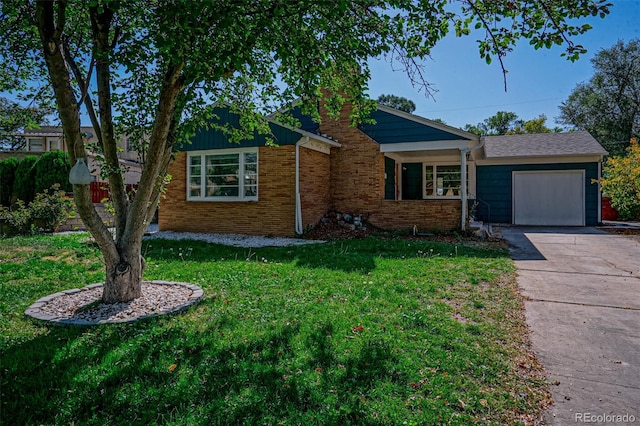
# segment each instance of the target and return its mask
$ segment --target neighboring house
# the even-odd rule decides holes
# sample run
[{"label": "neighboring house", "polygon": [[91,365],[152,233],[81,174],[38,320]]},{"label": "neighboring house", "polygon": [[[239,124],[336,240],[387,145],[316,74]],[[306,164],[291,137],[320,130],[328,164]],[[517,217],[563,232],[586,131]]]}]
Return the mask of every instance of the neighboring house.
[{"label": "neighboring house", "polygon": [[[593,139],[580,133],[535,135],[541,148],[500,151],[500,139],[488,138],[481,140],[474,134],[384,106],[380,105],[372,114],[376,125],[350,126],[350,108],[346,105],[339,120],[331,120],[321,108],[321,125],[302,115],[297,107],[293,112],[301,122],[301,129],[293,129],[271,122],[270,127],[278,147],[265,146],[265,138],[259,135],[238,145],[230,144],[222,132],[211,130],[198,132],[191,143],[178,151],[168,170],[173,178],[168,188],[159,213],[159,229],[187,232],[236,233],[260,235],[291,236],[315,225],[330,210],[364,216],[372,225],[385,229],[410,229],[417,227],[420,231],[465,229],[471,205],[476,207],[479,218],[496,222],[535,224],[523,212],[530,207],[524,202],[532,188],[538,188],[539,196],[544,197],[543,187],[563,187],[583,194],[573,198],[583,215],[582,225],[599,222],[599,187],[590,180],[599,177],[601,157],[607,153]],[[217,109],[221,122],[238,126],[238,117],[223,109]],[[542,211],[561,207],[565,218],[568,207],[538,200],[535,210]],[[556,147],[564,136],[572,147],[566,152]],[[574,183],[579,176],[581,185]],[[506,206],[517,202],[515,208]]]},{"label": "neighboring house", "polygon": [[[4,152],[2,156],[4,158],[12,156],[22,157],[29,154],[38,155],[44,152],[56,150],[68,151],[68,149],[63,132],[61,127],[51,126],[44,126],[40,128],[31,130],[25,130],[22,136],[26,139],[24,148],[19,151]],[[118,154],[121,165],[126,171],[124,175],[126,184],[137,184],[140,179],[142,167],[138,160],[138,152],[129,149],[126,138],[118,141],[118,146],[121,150]],[[88,158],[89,162],[88,166],[92,172],[92,175],[96,181],[104,181],[100,176],[100,164],[96,159],[96,155],[89,150]],[[80,127],[85,139],[85,143],[89,144],[99,142],[92,127]]]}]

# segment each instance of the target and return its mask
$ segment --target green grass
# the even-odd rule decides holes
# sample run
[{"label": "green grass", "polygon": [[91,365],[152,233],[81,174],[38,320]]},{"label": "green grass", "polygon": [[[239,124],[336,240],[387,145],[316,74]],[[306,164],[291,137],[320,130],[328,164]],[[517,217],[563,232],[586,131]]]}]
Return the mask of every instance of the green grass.
[{"label": "green grass", "polygon": [[290,425],[514,424],[535,416],[547,397],[544,382],[526,346],[526,330],[513,277],[514,269],[505,252],[426,242],[374,239],[340,241],[302,247],[253,249],[233,248],[190,241],[145,241],[146,277],[194,283],[205,289],[205,300],[184,314],[125,325],[109,325],[86,328],[52,326],[23,317],[24,310],[37,299],[51,293],[100,281],[104,277],[98,250],[81,234],[0,240],[0,307],[1,353],[0,422],[4,424],[137,424],[208,425],[249,424]]}]

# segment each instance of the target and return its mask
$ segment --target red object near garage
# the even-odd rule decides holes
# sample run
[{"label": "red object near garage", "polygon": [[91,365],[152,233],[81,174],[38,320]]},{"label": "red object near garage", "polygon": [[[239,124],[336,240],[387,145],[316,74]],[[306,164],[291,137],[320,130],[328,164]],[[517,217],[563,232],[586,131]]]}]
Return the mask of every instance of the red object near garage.
[{"label": "red object near garage", "polygon": [[617,210],[611,206],[611,199],[608,197],[602,197],[602,220],[614,221],[618,219],[619,215]]}]

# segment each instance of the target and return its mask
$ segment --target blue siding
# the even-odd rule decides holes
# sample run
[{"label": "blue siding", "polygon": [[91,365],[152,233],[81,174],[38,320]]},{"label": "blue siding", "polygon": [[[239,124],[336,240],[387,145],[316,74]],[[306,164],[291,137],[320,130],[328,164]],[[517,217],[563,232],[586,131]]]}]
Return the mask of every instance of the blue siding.
[{"label": "blue siding", "polygon": [[[359,124],[358,128],[374,140],[381,144],[411,142],[424,142],[448,140],[457,140],[464,139],[461,136],[451,133],[379,110],[376,110],[371,113],[370,117],[376,121],[376,124]],[[301,129],[313,133],[319,133],[319,124],[313,121],[312,117],[302,114],[300,107],[294,107],[291,114],[300,121]]]},{"label": "blue siding", "polygon": [[558,164],[544,164],[485,166],[477,166],[476,172],[477,188],[477,197],[490,205],[490,218],[489,210],[485,204],[480,202],[477,209],[477,216],[479,220],[497,223],[512,223],[512,171],[564,170],[585,169],[585,225],[594,227],[598,222],[598,185],[591,181],[598,178],[598,163],[562,163]]},{"label": "blue siding", "polygon": [[291,112],[293,117],[299,120],[300,124],[300,129],[304,130],[308,132],[316,134],[319,133],[319,123],[313,121],[312,117],[307,115],[303,115],[300,107],[296,105]]},{"label": "blue siding", "polygon": [[[217,149],[255,147],[264,146],[267,139],[267,135],[258,134],[256,131],[253,138],[243,140],[238,143],[230,142],[228,136],[221,131],[212,129],[203,129],[196,131],[195,136],[191,138],[191,144],[184,144],[177,149],[180,151],[191,151]],[[293,145],[300,139],[301,135],[297,132],[285,128],[270,122],[271,136],[273,142],[279,145]],[[226,109],[216,108],[215,112],[219,117],[212,122],[221,123],[228,123],[237,128],[240,128],[239,115],[230,112]]]},{"label": "blue siding", "polygon": [[424,142],[448,140],[458,140],[463,139],[458,135],[451,133],[423,124],[394,115],[380,110],[376,110],[371,113],[371,117],[376,120],[376,124],[362,124],[357,127],[374,140],[381,144],[409,142]]}]

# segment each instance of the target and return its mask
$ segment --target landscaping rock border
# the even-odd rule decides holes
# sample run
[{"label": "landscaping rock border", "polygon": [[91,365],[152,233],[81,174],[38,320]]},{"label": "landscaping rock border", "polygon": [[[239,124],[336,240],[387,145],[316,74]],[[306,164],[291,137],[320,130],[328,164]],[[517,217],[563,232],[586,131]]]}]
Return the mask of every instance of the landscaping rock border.
[{"label": "landscaping rock border", "polygon": [[142,286],[143,296],[130,302],[106,305],[99,302],[102,295],[102,283],[92,284],[79,289],[71,289],[49,295],[39,299],[25,311],[25,316],[59,325],[87,325],[127,323],[159,316],[181,312],[194,305],[204,298],[204,291],[198,286],[182,282],[162,281],[143,281]]}]

